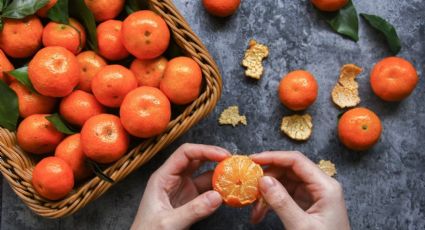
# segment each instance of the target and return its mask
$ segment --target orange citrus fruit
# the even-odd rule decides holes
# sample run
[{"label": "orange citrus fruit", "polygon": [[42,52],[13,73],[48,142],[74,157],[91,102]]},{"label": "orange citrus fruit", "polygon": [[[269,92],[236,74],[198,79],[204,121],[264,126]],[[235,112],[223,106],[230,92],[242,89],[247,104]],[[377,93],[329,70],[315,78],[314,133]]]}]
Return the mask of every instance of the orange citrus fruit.
[{"label": "orange citrus fruit", "polygon": [[80,65],[79,65],[81,70],[80,73],[80,78],[79,83],[77,87],[79,89],[87,92],[91,92],[92,91],[91,86],[92,80],[94,77],[101,69],[102,68],[107,65],[106,61],[100,56],[98,55],[93,51],[84,51],[77,55],[77,59]]},{"label": "orange citrus fruit", "polygon": [[70,123],[74,125],[81,126],[90,118],[96,115],[102,114],[105,111],[102,105],[97,101],[93,95],[84,91],[80,90],[76,90],[69,95],[62,99],[59,108],[60,113],[63,118]]},{"label": "orange citrus fruit", "polygon": [[123,59],[129,56],[129,52],[126,49],[122,43],[122,31],[121,33],[122,25],[122,21],[114,20],[107,20],[98,25],[97,30],[97,35],[99,51],[100,55],[109,60],[115,61]]},{"label": "orange citrus fruit", "polygon": [[305,110],[306,109],[315,102],[318,94],[318,85],[316,80],[313,75],[306,71],[302,70],[298,70],[289,73],[281,80],[278,91],[280,100],[286,107],[292,110],[297,111]]},{"label": "orange citrus fruit", "polygon": [[7,72],[15,69],[13,65],[9,60],[1,49],[0,50],[0,80],[2,80],[6,83],[9,83],[9,79],[7,75],[3,72]]},{"label": "orange citrus fruit", "polygon": [[81,134],[74,134],[64,139],[57,147],[55,151],[55,156],[60,158],[66,161],[66,162],[71,168],[73,172],[74,177],[77,181],[82,180],[86,178],[91,175],[91,171],[85,162],[86,160],[85,154],[83,153],[80,138]]},{"label": "orange citrus fruit", "polygon": [[240,0],[203,0],[203,5],[206,10],[211,14],[215,16],[222,17],[227,17],[232,15],[236,12],[239,7],[240,3]]},{"label": "orange citrus fruit", "polygon": [[125,97],[129,92],[137,87],[137,82],[135,77],[133,73],[128,69],[123,66],[119,65],[109,65],[102,68],[95,76],[92,81],[92,89],[93,93],[98,101],[102,104],[108,107],[118,108],[121,104]]},{"label": "orange citrus fruit", "polygon": [[152,59],[160,56],[167,50],[170,40],[170,31],[165,21],[160,16],[149,10],[145,10],[141,11],[138,11],[131,14],[124,20],[122,27],[123,38],[122,40],[124,45],[128,51],[139,59]]},{"label": "orange citrus fruit", "polygon": [[218,164],[214,171],[212,179],[212,183],[214,190],[220,193],[225,203],[230,206],[235,207],[241,207],[254,203],[260,196],[260,192],[258,187],[259,179],[264,175],[261,166],[252,161],[248,156],[235,155],[228,158]]},{"label": "orange citrus fruit", "polygon": [[74,178],[73,173],[71,168],[63,159],[56,157],[46,157],[39,162],[34,168],[32,174],[32,184],[37,193],[44,198],[51,200],[58,200],[63,198],[69,194],[72,190],[74,186]]},{"label": "orange citrus fruit", "polygon": [[161,56],[157,58],[144,60],[136,59],[131,63],[130,69],[135,75],[139,86],[149,86],[159,88],[161,79],[162,80],[168,61],[166,58]]},{"label": "orange citrus fruit", "polygon": [[371,73],[370,83],[373,90],[375,94],[383,100],[393,102],[402,100],[408,97],[414,90],[419,80],[418,75],[416,70],[412,64],[406,60],[398,57],[389,57],[383,59],[375,65]]},{"label": "orange citrus fruit", "polygon": [[14,58],[25,58],[31,56],[41,47],[42,41],[43,26],[40,20],[35,16],[30,16],[23,19],[4,19],[3,24],[3,28],[0,34],[0,48],[8,55]]},{"label": "orange citrus fruit", "polygon": [[17,141],[20,147],[25,151],[35,154],[43,154],[53,152],[58,144],[59,144],[64,137],[64,135],[57,130],[46,118],[47,114],[34,114],[24,119],[19,125],[17,131]]},{"label": "orange citrus fruit", "polygon": [[33,58],[28,65],[28,76],[34,87],[40,94],[52,97],[63,97],[69,95],[77,85],[79,83],[80,75],[80,66],[74,54],[62,47],[56,46],[42,48]]},{"label": "orange citrus fruit", "polygon": [[176,104],[181,105],[187,104],[195,100],[199,96],[202,84],[202,72],[200,67],[193,59],[186,57],[177,57],[169,61],[165,70],[163,78],[160,83],[160,89],[166,94],[170,101]]},{"label": "orange citrus fruit", "polygon": [[107,20],[116,18],[122,10],[124,6],[125,0],[84,0],[84,1],[86,5],[93,14],[96,20],[96,21],[101,22]]},{"label": "orange citrus fruit", "polygon": [[348,2],[348,0],[311,0],[312,4],[317,8],[322,11],[324,11],[331,12],[336,11],[344,7]]},{"label": "orange citrus fruit", "polygon": [[56,4],[58,0],[50,0],[45,6],[41,8],[37,11],[37,15],[40,17],[47,17],[47,14],[50,9]]},{"label": "orange citrus fruit", "polygon": [[145,87],[140,87],[130,92],[125,98],[120,109],[120,115],[121,121],[125,129],[132,135],[141,138],[147,138],[152,137],[161,133],[166,129],[171,118],[171,106],[167,97],[157,88],[144,86]]},{"label": "orange citrus fruit", "polygon": [[43,31],[43,38],[42,36],[43,45],[47,47],[50,46],[59,46],[63,47],[67,49],[76,55],[76,54],[80,53],[85,46],[86,40],[86,34],[83,26],[76,20],[72,18],[69,18],[69,25],[53,22],[49,22],[46,26]]},{"label": "orange citrus fruit", "polygon": [[10,84],[10,88],[17,94],[18,100],[19,113],[21,117],[25,118],[31,115],[38,114],[43,114],[52,113],[56,104],[56,99],[54,98],[45,96],[32,92],[23,85],[17,81],[14,81]]},{"label": "orange citrus fruit", "polygon": [[375,113],[368,109],[364,108],[356,108],[348,111],[343,114],[339,121],[338,130],[339,138],[344,145],[350,149],[360,151],[366,150],[370,148],[377,143],[381,135],[382,130],[382,126],[381,122],[379,118]]},{"label": "orange citrus fruit", "polygon": [[89,119],[82,128],[81,133],[81,142],[83,151],[87,157],[99,163],[105,164],[114,162],[121,158],[127,151],[129,144],[129,137],[121,123],[120,118],[114,115],[108,114],[100,114]]}]

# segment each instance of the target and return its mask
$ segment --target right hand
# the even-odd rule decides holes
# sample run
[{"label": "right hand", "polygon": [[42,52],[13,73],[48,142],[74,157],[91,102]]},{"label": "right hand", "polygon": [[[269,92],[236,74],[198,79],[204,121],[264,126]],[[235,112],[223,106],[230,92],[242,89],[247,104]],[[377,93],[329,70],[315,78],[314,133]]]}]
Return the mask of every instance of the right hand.
[{"label": "right hand", "polygon": [[288,230],[308,229],[339,230],[349,230],[350,228],[342,187],[336,180],[330,177],[323,172],[311,161],[302,154],[298,152],[265,152],[263,153],[251,155],[251,158],[258,164],[270,167],[265,170],[265,176],[260,179],[259,187],[263,198],[266,202],[260,200],[253,208],[251,219],[253,223],[259,223],[265,216],[270,206],[274,210]]}]

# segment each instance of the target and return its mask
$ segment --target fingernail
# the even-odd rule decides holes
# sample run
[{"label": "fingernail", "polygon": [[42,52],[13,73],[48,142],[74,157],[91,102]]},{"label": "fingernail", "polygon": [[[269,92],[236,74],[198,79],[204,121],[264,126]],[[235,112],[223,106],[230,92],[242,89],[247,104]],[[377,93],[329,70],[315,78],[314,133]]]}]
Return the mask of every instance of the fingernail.
[{"label": "fingernail", "polygon": [[206,197],[208,201],[210,207],[215,207],[219,206],[222,202],[222,198],[220,194],[218,192],[214,191],[210,191],[206,193]]},{"label": "fingernail", "polygon": [[260,185],[260,189],[265,193],[272,187],[275,185],[275,180],[273,179],[269,176],[265,176],[261,178],[259,183]]}]

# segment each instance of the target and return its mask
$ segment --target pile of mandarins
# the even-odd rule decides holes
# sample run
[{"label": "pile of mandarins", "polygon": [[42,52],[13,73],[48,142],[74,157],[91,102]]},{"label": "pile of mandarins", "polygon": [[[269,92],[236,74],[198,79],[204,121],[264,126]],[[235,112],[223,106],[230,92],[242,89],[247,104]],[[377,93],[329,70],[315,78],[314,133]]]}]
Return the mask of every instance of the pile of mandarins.
[{"label": "pile of mandarins", "polygon": [[[22,120],[17,129],[17,142],[22,149],[29,153],[44,156],[54,152],[54,156],[45,157],[34,167],[32,181],[34,188],[42,197],[52,200],[62,199],[70,193],[74,186],[74,181],[81,181],[92,175],[86,163],[86,159],[102,164],[108,164],[118,160],[129,150],[129,137],[148,138],[161,134],[167,127],[171,118],[171,104],[184,105],[194,101],[200,94],[202,79],[201,67],[192,59],[187,57],[178,57],[168,60],[162,56],[169,46],[170,40],[170,31],[165,21],[155,13],[147,10],[137,11],[129,15],[122,21],[114,19],[123,10],[124,0],[108,1],[108,6],[102,1],[85,1],[98,23],[97,27],[98,53],[85,49],[86,39],[86,30],[76,19],[70,19],[70,25],[62,24],[51,21],[44,25],[38,17],[45,17],[47,12],[57,1],[51,0],[50,3],[33,15],[21,20],[5,18],[3,30],[0,34],[0,78],[14,90],[18,97],[19,113]],[[28,65],[28,77],[36,92],[32,91],[15,79],[2,72],[14,69],[7,56],[14,58],[32,58]],[[66,137],[45,117],[55,112],[57,108],[61,117],[67,122],[82,131]],[[132,56],[136,57],[129,67],[117,64],[109,64]]]}]

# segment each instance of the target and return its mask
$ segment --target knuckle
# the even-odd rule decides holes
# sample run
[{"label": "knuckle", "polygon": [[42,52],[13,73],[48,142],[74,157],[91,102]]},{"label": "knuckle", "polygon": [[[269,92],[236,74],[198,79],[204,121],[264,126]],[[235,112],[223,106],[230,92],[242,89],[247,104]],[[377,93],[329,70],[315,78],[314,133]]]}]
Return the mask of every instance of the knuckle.
[{"label": "knuckle", "polygon": [[157,225],[155,229],[162,230],[166,230],[171,229],[170,222],[168,219],[169,218],[160,218],[156,220]]},{"label": "knuckle", "polygon": [[181,145],[180,148],[180,149],[185,150],[190,149],[192,146],[193,145],[189,143],[185,143]]},{"label": "knuckle", "polygon": [[329,196],[335,197],[337,195],[342,195],[343,191],[342,185],[336,180],[332,178],[331,177],[330,185],[326,187],[329,189],[327,189]]}]

